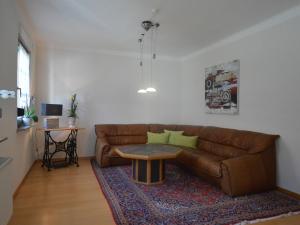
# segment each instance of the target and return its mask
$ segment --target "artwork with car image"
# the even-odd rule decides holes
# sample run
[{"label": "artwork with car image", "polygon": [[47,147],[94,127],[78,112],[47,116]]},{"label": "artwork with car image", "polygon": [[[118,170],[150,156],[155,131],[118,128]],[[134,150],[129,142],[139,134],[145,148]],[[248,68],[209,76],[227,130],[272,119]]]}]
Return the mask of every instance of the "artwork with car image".
[{"label": "artwork with car image", "polygon": [[208,113],[234,114],[237,114],[239,109],[238,104],[239,74],[240,72],[240,60],[235,60],[227,63],[212,66],[205,69],[205,111]]}]

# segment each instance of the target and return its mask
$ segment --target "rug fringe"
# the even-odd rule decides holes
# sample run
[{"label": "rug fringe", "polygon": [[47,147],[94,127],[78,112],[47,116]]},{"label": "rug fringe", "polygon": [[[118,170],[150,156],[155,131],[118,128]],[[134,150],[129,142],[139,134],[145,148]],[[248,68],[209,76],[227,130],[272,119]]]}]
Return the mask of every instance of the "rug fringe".
[{"label": "rug fringe", "polygon": [[252,220],[253,221],[244,221],[234,224],[235,225],[243,225],[254,224],[260,222],[262,222],[274,219],[282,218],[291,216],[296,215],[300,215],[300,211],[296,211],[298,212],[291,212],[287,213],[272,217],[265,218]]}]

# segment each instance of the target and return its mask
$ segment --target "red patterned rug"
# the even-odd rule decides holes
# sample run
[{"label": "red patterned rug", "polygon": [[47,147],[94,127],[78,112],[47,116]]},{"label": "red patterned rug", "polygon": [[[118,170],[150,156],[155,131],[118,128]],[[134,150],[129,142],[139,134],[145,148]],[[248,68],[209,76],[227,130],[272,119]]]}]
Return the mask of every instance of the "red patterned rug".
[{"label": "red patterned rug", "polygon": [[102,190],[111,208],[116,223],[121,225],[130,224],[135,225],[139,224],[172,225],[223,225],[239,223],[245,221],[249,221],[276,216],[292,212],[300,211],[300,201],[290,197],[277,191],[273,191],[252,195],[233,198],[225,194],[218,188],[212,185],[172,164],[167,164],[166,169],[166,179],[163,184],[150,186],[134,183],[131,179],[131,166],[123,166],[104,168],[100,168],[93,159],[91,163]]}]

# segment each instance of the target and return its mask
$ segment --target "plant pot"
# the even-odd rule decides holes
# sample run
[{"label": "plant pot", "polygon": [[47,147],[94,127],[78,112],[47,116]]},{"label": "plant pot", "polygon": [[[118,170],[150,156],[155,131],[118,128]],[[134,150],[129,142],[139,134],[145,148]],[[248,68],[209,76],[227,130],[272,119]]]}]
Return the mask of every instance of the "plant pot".
[{"label": "plant pot", "polygon": [[31,126],[32,124],[32,118],[27,117],[23,117],[23,122],[24,126]]},{"label": "plant pot", "polygon": [[68,122],[69,127],[72,128],[76,126],[76,118],[74,117],[69,117]]},{"label": "plant pot", "polygon": [[23,126],[23,118],[19,117],[17,117],[17,127],[19,128]]}]

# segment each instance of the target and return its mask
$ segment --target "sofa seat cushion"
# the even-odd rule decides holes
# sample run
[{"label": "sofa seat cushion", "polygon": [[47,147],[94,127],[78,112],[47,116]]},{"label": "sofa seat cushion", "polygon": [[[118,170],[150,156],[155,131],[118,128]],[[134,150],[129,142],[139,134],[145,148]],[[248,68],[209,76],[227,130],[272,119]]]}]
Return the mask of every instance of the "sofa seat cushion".
[{"label": "sofa seat cushion", "polygon": [[226,157],[215,155],[209,152],[187,148],[182,148],[183,152],[178,156],[177,160],[181,163],[188,167],[190,167],[194,170],[199,170],[211,176],[219,178],[222,176],[221,169],[221,161],[226,159]]}]

